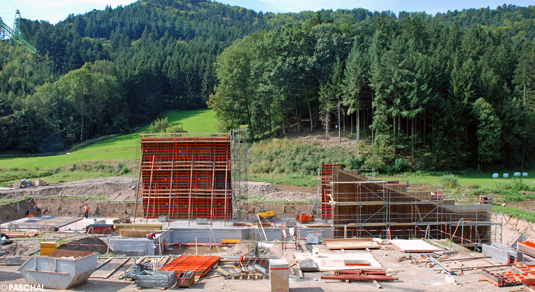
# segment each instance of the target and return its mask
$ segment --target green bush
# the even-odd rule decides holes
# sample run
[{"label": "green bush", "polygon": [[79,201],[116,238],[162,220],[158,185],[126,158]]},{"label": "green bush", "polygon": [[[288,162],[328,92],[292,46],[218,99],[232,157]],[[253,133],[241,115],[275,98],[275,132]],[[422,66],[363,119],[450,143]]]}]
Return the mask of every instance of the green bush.
[{"label": "green bush", "polygon": [[361,169],[365,163],[366,161],[366,155],[364,154],[357,156],[353,154],[345,161],[345,165],[350,169]]},{"label": "green bush", "polygon": [[120,171],[121,174],[126,174],[130,172],[128,168],[125,166],[121,169],[121,173]]},{"label": "green bush", "polygon": [[376,154],[372,154],[371,156],[367,157],[366,161],[363,166],[364,169],[374,169],[375,171],[382,172],[386,170],[386,164],[381,156],[380,156]]},{"label": "green bush", "polygon": [[68,171],[72,171],[71,172],[75,171],[77,167],[76,164],[73,164],[72,166],[68,168]]},{"label": "green bush", "polygon": [[121,162],[119,162],[117,163],[115,168],[117,173],[120,173],[122,170],[124,166],[125,165]]},{"label": "green bush", "polygon": [[458,182],[459,178],[457,176],[450,174],[446,174],[448,175],[443,175],[439,180],[438,182],[441,187],[450,188],[455,188],[459,187],[459,183]]},{"label": "green bush", "polygon": [[168,133],[187,133],[187,132],[183,127],[179,125],[174,125],[176,126],[171,126],[166,129],[165,132]]},{"label": "green bush", "polygon": [[398,173],[407,172],[411,170],[411,165],[409,161],[405,159],[399,158],[397,158],[394,162],[393,166],[392,167],[393,172]]},{"label": "green bush", "polygon": [[166,129],[170,127],[170,122],[169,124],[168,119],[167,117],[163,119],[158,119],[153,122],[149,127],[149,131],[152,133],[162,133],[166,131]]}]

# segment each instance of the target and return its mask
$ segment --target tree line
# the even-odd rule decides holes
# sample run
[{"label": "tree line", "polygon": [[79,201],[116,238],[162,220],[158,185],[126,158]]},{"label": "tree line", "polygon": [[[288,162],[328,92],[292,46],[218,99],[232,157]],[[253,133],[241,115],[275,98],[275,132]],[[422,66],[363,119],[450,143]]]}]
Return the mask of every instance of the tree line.
[{"label": "tree line", "polygon": [[[60,151],[73,144],[104,135],[129,132],[131,128],[150,123],[165,110],[204,108],[208,101],[219,113],[223,129],[248,123],[256,140],[285,132],[290,127],[318,129],[327,125],[356,134],[355,127],[358,121],[359,138],[376,141],[393,157],[410,155],[431,161],[429,167],[450,167],[442,158],[456,145],[441,145],[437,131],[443,131],[431,107],[444,108],[439,103],[448,89],[451,70],[455,67],[459,86],[469,86],[479,99],[483,73],[500,88],[503,79],[507,87],[507,99],[520,98],[518,78],[514,82],[521,56],[525,55],[524,72],[528,104],[531,91],[531,41],[535,35],[533,7],[500,6],[496,9],[471,9],[438,14],[374,12],[363,9],[275,14],[259,12],[207,0],[148,0],[113,9],[95,10],[82,15],[72,15],[55,25],[42,21],[22,20],[21,30],[23,37],[38,48],[39,56],[33,56],[6,40],[0,42],[0,149],[4,153],[27,153]],[[491,108],[484,105],[475,113],[471,99],[463,114],[469,112],[480,121],[489,116],[487,124],[495,121],[491,117],[497,115],[501,124],[512,124],[501,115],[509,111],[486,99]],[[424,84],[429,78],[434,82],[415,91],[414,104],[390,111],[388,103],[405,102],[404,88],[414,88],[414,76]],[[456,48],[472,29],[483,43],[473,57]],[[501,148],[502,157],[487,163],[484,150],[482,164],[510,162],[507,149],[522,145],[523,157],[530,157],[530,145],[522,140],[513,147],[505,142]],[[471,58],[474,69],[471,84],[462,84],[461,68]],[[502,57],[489,57],[491,47],[500,50],[505,49]],[[449,160],[463,165],[475,158],[473,154],[460,161]],[[501,136],[521,137],[502,128]],[[405,61],[395,70],[388,66],[401,60]],[[427,90],[440,96],[421,98]],[[387,80],[384,71],[401,81]],[[512,119],[525,119],[509,110]],[[384,132],[380,125],[389,125],[391,129]],[[356,60],[353,70],[348,65],[350,60]],[[379,83],[396,88],[371,86]],[[492,67],[496,78],[485,70]],[[462,127],[474,126],[474,119]],[[495,67],[498,63],[506,65],[505,69]],[[385,98],[375,101],[376,94]],[[354,97],[348,98],[350,89]]]},{"label": "tree line", "polygon": [[507,31],[486,29],[480,25],[464,27],[422,14],[408,15],[400,19],[386,13],[377,17],[349,25],[338,24],[318,13],[310,21],[276,28],[268,32],[257,33],[238,40],[219,55],[216,65],[216,73],[219,82],[208,103],[217,113],[224,128],[232,128],[246,124],[255,140],[285,133],[291,126],[299,132],[324,128],[328,140],[330,131],[335,131],[338,136],[345,135],[352,136],[357,142],[366,139],[374,144],[372,150],[379,164],[405,158],[421,169],[455,169],[470,168],[487,169],[498,166],[533,167],[535,143],[533,138],[535,86],[535,45],[533,38],[509,36]]}]

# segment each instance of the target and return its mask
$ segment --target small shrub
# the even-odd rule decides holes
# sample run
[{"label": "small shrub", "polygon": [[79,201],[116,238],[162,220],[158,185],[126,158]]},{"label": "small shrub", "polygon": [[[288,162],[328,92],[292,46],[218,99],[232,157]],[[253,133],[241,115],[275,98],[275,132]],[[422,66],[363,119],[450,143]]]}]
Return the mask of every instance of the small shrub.
[{"label": "small shrub", "polygon": [[187,131],[182,127],[184,126],[176,125],[175,126],[171,126],[166,129],[165,132],[168,133],[187,133]]},{"label": "small shrub", "polygon": [[67,170],[72,172],[76,170],[76,164],[73,164],[72,166],[68,168],[69,169]]},{"label": "small shrub", "polygon": [[465,185],[465,188],[468,189],[476,190],[481,188],[481,186],[476,184],[469,183]]},{"label": "small shrub", "polygon": [[444,175],[440,178],[438,182],[441,187],[450,188],[455,188],[459,187],[458,179],[460,179],[457,176],[450,174],[446,175]]},{"label": "small shrub", "polygon": [[394,162],[394,163],[392,167],[393,172],[397,173],[406,172],[411,170],[411,165],[409,161],[401,158],[397,158]]},{"label": "small shrub", "polygon": [[60,167],[56,168],[53,170],[53,174],[56,174],[60,172],[60,168],[58,168]]},{"label": "small shrub", "polygon": [[128,168],[125,166],[121,169],[121,173],[120,171],[121,174],[126,174],[130,172]]},{"label": "small shrub", "polygon": [[115,170],[116,168],[116,172],[119,172],[117,173],[121,172],[124,166],[125,165],[121,162],[118,162],[116,165]]},{"label": "small shrub", "polygon": [[386,167],[386,163],[384,162],[383,158],[376,154],[373,154],[366,159],[366,161],[363,166],[364,169],[373,169],[377,171],[381,172],[385,171]]},{"label": "small shrub", "polygon": [[353,169],[361,169],[365,163],[366,161],[366,155],[364,154],[357,156],[353,154],[346,160],[345,164],[348,168]]},{"label": "small shrub", "polygon": [[170,127],[170,125],[168,121],[168,118],[167,117],[163,119],[158,119],[153,122],[149,127],[149,131],[152,133],[162,133],[166,131],[166,129]]},{"label": "small shrub", "polygon": [[39,171],[39,167],[37,167],[33,170],[38,171]]}]

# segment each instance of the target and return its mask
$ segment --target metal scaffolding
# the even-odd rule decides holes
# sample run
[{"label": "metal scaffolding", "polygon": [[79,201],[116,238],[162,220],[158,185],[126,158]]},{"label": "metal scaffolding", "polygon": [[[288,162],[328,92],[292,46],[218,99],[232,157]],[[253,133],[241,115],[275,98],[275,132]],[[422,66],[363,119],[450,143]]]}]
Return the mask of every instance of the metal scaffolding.
[{"label": "metal scaffolding", "polygon": [[336,237],[349,236],[365,237],[372,236],[384,238],[403,238],[424,237],[434,239],[441,239],[448,238],[467,246],[475,245],[492,241],[492,236],[497,237],[491,228],[499,223],[491,223],[491,210],[490,205],[456,205],[455,200],[445,197],[444,193],[429,185],[414,185],[398,181],[374,180],[361,176],[359,171],[345,171],[337,167],[333,167],[331,177],[331,194],[328,203],[321,206],[332,205],[331,216]]},{"label": "metal scaffolding", "polygon": [[241,219],[245,218],[247,221],[248,199],[247,166],[247,129],[233,129],[231,132],[231,157],[232,165],[231,169],[232,179],[232,197],[234,206],[233,207],[233,218],[237,219]]}]

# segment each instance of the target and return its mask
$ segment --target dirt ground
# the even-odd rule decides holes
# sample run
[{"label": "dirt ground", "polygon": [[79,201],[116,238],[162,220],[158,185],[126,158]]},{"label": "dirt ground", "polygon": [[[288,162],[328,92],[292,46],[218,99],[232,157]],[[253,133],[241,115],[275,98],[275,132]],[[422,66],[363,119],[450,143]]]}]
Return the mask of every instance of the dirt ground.
[{"label": "dirt ground", "polygon": [[[91,216],[113,216],[117,217],[134,215],[137,178],[125,177],[109,177],[103,178],[56,184],[54,185],[33,187],[22,189],[0,189],[0,198],[20,198],[26,196],[33,197],[30,199],[0,206],[0,222],[7,222],[24,217],[27,210],[37,216],[45,215],[56,216],[82,216],[83,212],[80,208],[86,202],[91,209]],[[286,185],[273,185],[269,183],[250,181],[249,186],[249,196],[266,203],[250,204],[250,212],[257,212],[274,210],[279,217],[293,217],[297,214],[308,214],[311,209],[311,204],[293,204],[292,201],[311,201],[317,198],[315,188],[290,186]],[[142,209],[138,206],[136,216],[142,216]],[[89,200],[81,197],[88,197],[99,198]],[[286,203],[278,204],[277,202],[283,201]]]},{"label": "dirt ground", "polygon": [[82,238],[65,243],[59,246],[58,249],[66,250],[87,251],[96,252],[101,254],[105,254],[108,252],[107,245],[98,238],[98,236],[85,236]]},{"label": "dirt ground", "polygon": [[25,188],[20,188],[8,190],[4,189],[0,190],[0,198],[14,198],[27,196],[36,197],[43,197],[63,195],[64,196],[81,196],[85,197],[94,196],[107,196],[110,200],[125,201],[131,201],[135,200],[135,196],[137,184],[137,178],[129,177],[107,177],[105,178],[101,178],[55,184],[46,186],[37,186]]},{"label": "dirt ground", "polygon": [[[505,288],[499,288],[486,281],[480,283],[481,275],[481,270],[466,270],[463,275],[454,276],[462,285],[447,284],[445,275],[435,267],[426,268],[424,264],[413,263],[406,261],[398,262],[397,258],[408,255],[401,252],[390,245],[382,245],[382,249],[372,250],[371,253],[389,274],[398,277],[399,281],[389,282],[381,282],[384,291],[509,291],[520,286]],[[306,272],[301,280],[295,275],[290,274],[290,291],[296,292],[321,291],[374,291],[378,290],[372,282],[353,282],[347,283],[337,280],[322,280],[320,276],[332,274],[328,272],[314,273]],[[192,290],[215,291],[270,291],[270,279],[246,280],[225,280],[212,271],[192,286]],[[114,275],[107,279],[90,278],[87,282],[69,290],[71,291],[137,291],[136,286],[131,282],[118,279],[120,273],[126,269],[132,264],[132,259],[128,264],[119,269]],[[0,285],[26,284],[25,279],[16,271],[18,266],[7,266],[0,268]],[[269,252],[268,256],[286,258],[291,265],[295,262],[294,253],[309,252],[310,247],[301,242],[299,250],[281,250],[278,244]],[[452,258],[480,257],[480,254],[461,252],[451,257],[448,263],[453,268],[457,267]],[[497,264],[489,259],[480,259],[473,261],[463,261],[464,265],[469,266]],[[250,250],[245,244],[228,254],[235,255],[245,253]],[[367,253],[367,251],[347,251],[344,253]],[[507,270],[511,268],[492,268],[493,271]],[[160,291],[160,289],[144,289],[144,291]],[[123,259],[114,259],[111,264],[117,263]],[[103,263],[106,259],[99,259],[97,264]],[[419,258],[418,254],[413,254],[414,258]],[[183,290],[175,288],[172,290]]]}]

